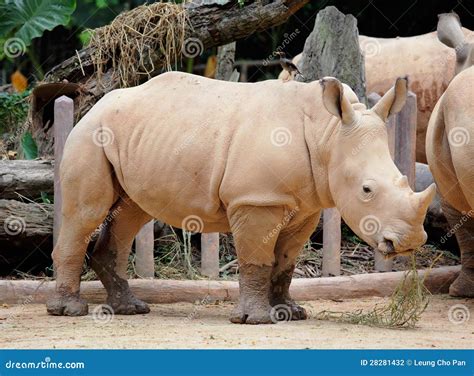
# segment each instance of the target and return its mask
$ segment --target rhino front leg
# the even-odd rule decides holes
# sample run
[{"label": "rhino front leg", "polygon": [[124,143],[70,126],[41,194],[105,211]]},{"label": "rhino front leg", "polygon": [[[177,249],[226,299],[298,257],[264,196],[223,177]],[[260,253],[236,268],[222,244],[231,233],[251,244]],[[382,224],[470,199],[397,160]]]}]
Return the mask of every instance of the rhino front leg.
[{"label": "rhino front leg", "polygon": [[451,206],[444,200],[442,200],[442,208],[450,226],[453,230],[456,229],[455,233],[459,246],[461,254],[461,271],[458,277],[450,286],[449,292],[450,296],[474,298],[474,219],[467,214],[463,214],[459,212]]},{"label": "rhino front leg", "polygon": [[274,249],[281,225],[284,213],[283,208],[277,207],[260,207],[247,206],[238,208],[229,215],[229,221],[234,238],[240,267],[239,284],[240,295],[238,305],[231,314],[230,321],[234,323],[259,324],[268,324],[273,322],[271,315],[271,306],[269,300],[271,285],[271,277],[274,261]]},{"label": "rhino front leg", "polygon": [[316,227],[319,220],[319,214],[307,219],[300,224],[289,226],[284,232],[280,233],[276,246],[275,253],[276,261],[272,272],[271,285],[270,304],[274,307],[275,315],[277,316],[281,315],[281,319],[288,320],[305,320],[308,316],[306,310],[295,302],[290,296],[289,289],[292,279],[297,257],[304,245],[307,241]]},{"label": "rhino front leg", "polygon": [[150,310],[147,304],[134,296],[129,287],[127,279],[127,269],[129,256],[134,238],[141,227],[152,218],[141,209],[131,200],[128,197],[119,199],[117,203],[111,209],[109,215],[111,219],[105,225],[102,230],[91,257],[91,265],[106,289],[108,294],[107,303],[113,310],[115,314],[121,314],[128,315],[149,313]]}]

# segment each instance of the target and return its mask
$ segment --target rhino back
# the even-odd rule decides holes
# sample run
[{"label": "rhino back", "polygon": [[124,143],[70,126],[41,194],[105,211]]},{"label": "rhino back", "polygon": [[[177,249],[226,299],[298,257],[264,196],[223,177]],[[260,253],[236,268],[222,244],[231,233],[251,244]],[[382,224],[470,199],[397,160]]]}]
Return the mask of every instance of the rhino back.
[{"label": "rhino back", "polygon": [[[302,98],[306,94],[304,84],[271,81],[255,84],[240,84],[224,82],[181,73],[167,73],[135,88],[119,90],[110,94],[103,104],[102,126],[112,129],[115,141],[105,147],[107,157],[113,165],[118,179],[127,194],[149,213],[173,225],[179,225],[184,217],[192,214],[200,216],[206,223],[220,223],[225,221],[225,210],[228,206],[249,203],[265,205],[294,203],[293,195],[302,185],[307,185],[311,172],[304,136]],[[280,147],[275,139],[275,129],[287,134],[290,140]]]}]

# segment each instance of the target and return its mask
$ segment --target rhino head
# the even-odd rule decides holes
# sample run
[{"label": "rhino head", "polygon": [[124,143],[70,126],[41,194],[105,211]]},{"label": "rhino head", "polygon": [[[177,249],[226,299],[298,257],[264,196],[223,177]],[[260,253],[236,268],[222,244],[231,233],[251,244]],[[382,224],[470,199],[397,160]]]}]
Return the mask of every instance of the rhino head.
[{"label": "rhino head", "polygon": [[438,15],[437,35],[439,40],[440,41],[447,46],[454,49],[456,54],[455,73],[456,74],[474,65],[474,43],[468,43],[466,40],[459,17],[456,13],[452,12],[453,13],[446,13]]},{"label": "rhino head", "polygon": [[411,251],[425,243],[427,238],[423,225],[427,209],[435,194],[436,188],[434,183],[424,191],[416,193],[409,186],[407,177],[402,175],[393,162],[389,152],[388,139],[385,123],[390,115],[399,112],[405,103],[407,92],[407,78],[399,78],[394,87],[389,90],[372,109],[368,110],[365,106],[357,101],[354,93],[346,85],[346,94],[342,84],[334,78],[326,78],[320,81],[323,87],[323,102],[326,109],[340,120],[335,132],[328,163],[328,186],[334,203],[344,220],[359,237],[387,257]]}]

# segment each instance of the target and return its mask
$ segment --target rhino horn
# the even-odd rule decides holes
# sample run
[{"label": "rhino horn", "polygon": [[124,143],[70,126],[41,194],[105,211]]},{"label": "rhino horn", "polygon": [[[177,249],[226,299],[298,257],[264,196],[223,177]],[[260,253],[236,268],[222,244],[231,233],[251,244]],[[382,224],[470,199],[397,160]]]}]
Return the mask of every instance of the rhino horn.
[{"label": "rhino horn", "polygon": [[414,194],[415,207],[417,208],[417,212],[419,216],[424,217],[429,206],[435,196],[436,192],[436,186],[433,182],[429,187],[424,190],[424,191],[417,193]]}]

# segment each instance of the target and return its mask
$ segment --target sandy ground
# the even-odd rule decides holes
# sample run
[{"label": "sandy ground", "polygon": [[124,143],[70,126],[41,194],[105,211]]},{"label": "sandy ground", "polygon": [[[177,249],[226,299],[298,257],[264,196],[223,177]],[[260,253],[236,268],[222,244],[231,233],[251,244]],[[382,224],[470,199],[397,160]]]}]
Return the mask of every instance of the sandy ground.
[{"label": "sandy ground", "polygon": [[[447,296],[434,296],[417,329],[400,330],[376,328],[317,320],[313,318],[304,321],[255,326],[231,324],[227,318],[234,304],[229,303],[210,304],[186,303],[151,306],[152,311],[149,315],[127,316],[99,316],[93,312],[97,306],[90,306],[90,315],[77,318],[48,316],[43,305],[32,304],[0,307],[0,348],[194,348],[281,348],[285,349],[322,348],[474,348],[474,316],[467,320],[465,308],[474,315],[474,301],[464,299],[454,299]],[[359,308],[370,309],[377,303],[383,302],[382,298],[367,298],[340,302],[319,300],[302,304],[313,315],[322,310],[352,311]],[[451,307],[464,309],[464,319],[458,317],[461,323],[456,324],[449,320],[449,311]]]}]

